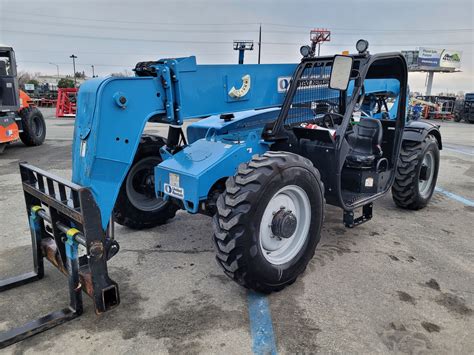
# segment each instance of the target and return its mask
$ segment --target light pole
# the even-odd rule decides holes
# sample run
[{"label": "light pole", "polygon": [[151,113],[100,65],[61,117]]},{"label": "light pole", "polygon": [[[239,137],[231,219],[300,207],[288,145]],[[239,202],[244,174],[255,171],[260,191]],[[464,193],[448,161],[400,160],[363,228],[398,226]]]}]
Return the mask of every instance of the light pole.
[{"label": "light pole", "polygon": [[239,56],[238,63],[243,65],[244,61],[244,52],[247,50],[253,50],[254,45],[253,40],[234,40],[233,43],[234,50],[238,50],[239,52]]},{"label": "light pole", "polygon": [[91,65],[92,71],[92,78],[95,78],[94,65]]},{"label": "light pole", "polygon": [[322,29],[318,28],[319,29],[314,29],[310,31],[310,39],[312,43],[312,48],[311,46],[312,54],[313,55],[315,55],[316,46],[317,44],[317,52],[318,58],[320,55],[321,42],[326,42],[331,40],[331,31],[326,29]]},{"label": "light pole", "polygon": [[73,71],[74,85],[75,89],[77,86],[76,79],[76,75],[75,60],[77,57],[77,56],[73,54],[69,57],[72,58],[73,62]]},{"label": "light pole", "polygon": [[258,51],[258,64],[260,64],[261,60],[261,48],[262,44],[261,41],[262,37],[261,39],[262,33],[262,27],[260,23],[259,31],[259,35],[258,46],[259,46]]},{"label": "light pole", "polygon": [[57,76],[59,81],[59,75],[60,77],[59,72],[59,64],[54,63],[50,62],[48,63],[55,66],[56,66],[57,72]]}]

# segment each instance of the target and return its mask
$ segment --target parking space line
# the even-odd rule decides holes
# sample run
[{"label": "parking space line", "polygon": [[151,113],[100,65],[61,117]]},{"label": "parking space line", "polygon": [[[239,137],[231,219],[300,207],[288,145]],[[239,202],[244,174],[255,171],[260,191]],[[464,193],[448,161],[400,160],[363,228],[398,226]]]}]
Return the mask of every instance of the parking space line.
[{"label": "parking space line", "polygon": [[253,291],[249,291],[247,296],[251,333],[253,344],[252,349],[254,354],[277,354],[276,345],[273,329],[271,314],[267,297]]},{"label": "parking space line", "polygon": [[471,207],[474,207],[474,201],[472,201],[468,199],[448,191],[440,187],[437,187],[436,186],[435,191],[441,193],[450,198]]},{"label": "parking space line", "polygon": [[474,154],[469,152],[458,149],[453,148],[449,147],[443,147],[443,150],[446,150],[456,152],[462,154],[468,155],[470,156],[474,156]]}]

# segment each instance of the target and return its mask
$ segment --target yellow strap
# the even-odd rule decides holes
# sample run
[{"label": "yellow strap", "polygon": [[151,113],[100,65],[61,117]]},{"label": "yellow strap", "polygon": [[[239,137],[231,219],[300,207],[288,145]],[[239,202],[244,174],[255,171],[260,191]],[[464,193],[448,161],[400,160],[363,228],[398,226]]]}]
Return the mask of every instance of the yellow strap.
[{"label": "yellow strap", "polygon": [[81,232],[77,229],[75,228],[71,228],[66,232],[68,233],[66,233],[68,237],[73,237],[77,234]]},{"label": "yellow strap", "polygon": [[36,213],[40,210],[44,209],[40,206],[35,205],[35,206],[32,207],[31,210]]}]

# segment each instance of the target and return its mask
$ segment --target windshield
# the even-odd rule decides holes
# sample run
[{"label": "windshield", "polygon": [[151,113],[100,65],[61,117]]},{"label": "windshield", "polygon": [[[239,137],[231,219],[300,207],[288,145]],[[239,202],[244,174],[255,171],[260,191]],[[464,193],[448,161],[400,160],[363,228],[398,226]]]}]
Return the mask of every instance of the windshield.
[{"label": "windshield", "polygon": [[285,124],[291,126],[313,119],[320,115],[330,112],[338,113],[341,111],[339,107],[339,90],[329,89],[329,80],[331,72],[332,61],[314,61],[306,63],[305,67],[301,74],[296,80],[297,87],[286,119]]},{"label": "windshield", "polygon": [[0,51],[0,76],[11,76],[13,75],[10,52],[8,51]]}]

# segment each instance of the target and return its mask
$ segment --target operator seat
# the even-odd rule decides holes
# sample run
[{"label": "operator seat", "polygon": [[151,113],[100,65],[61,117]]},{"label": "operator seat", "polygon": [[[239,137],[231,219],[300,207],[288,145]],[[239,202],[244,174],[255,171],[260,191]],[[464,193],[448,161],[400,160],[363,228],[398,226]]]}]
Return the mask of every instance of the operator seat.
[{"label": "operator seat", "polygon": [[348,137],[348,142],[351,148],[346,159],[346,166],[354,168],[369,168],[373,166],[375,161],[382,156],[382,149],[381,149],[383,130],[380,120],[372,118],[362,118],[358,124],[354,126],[354,130]]}]

